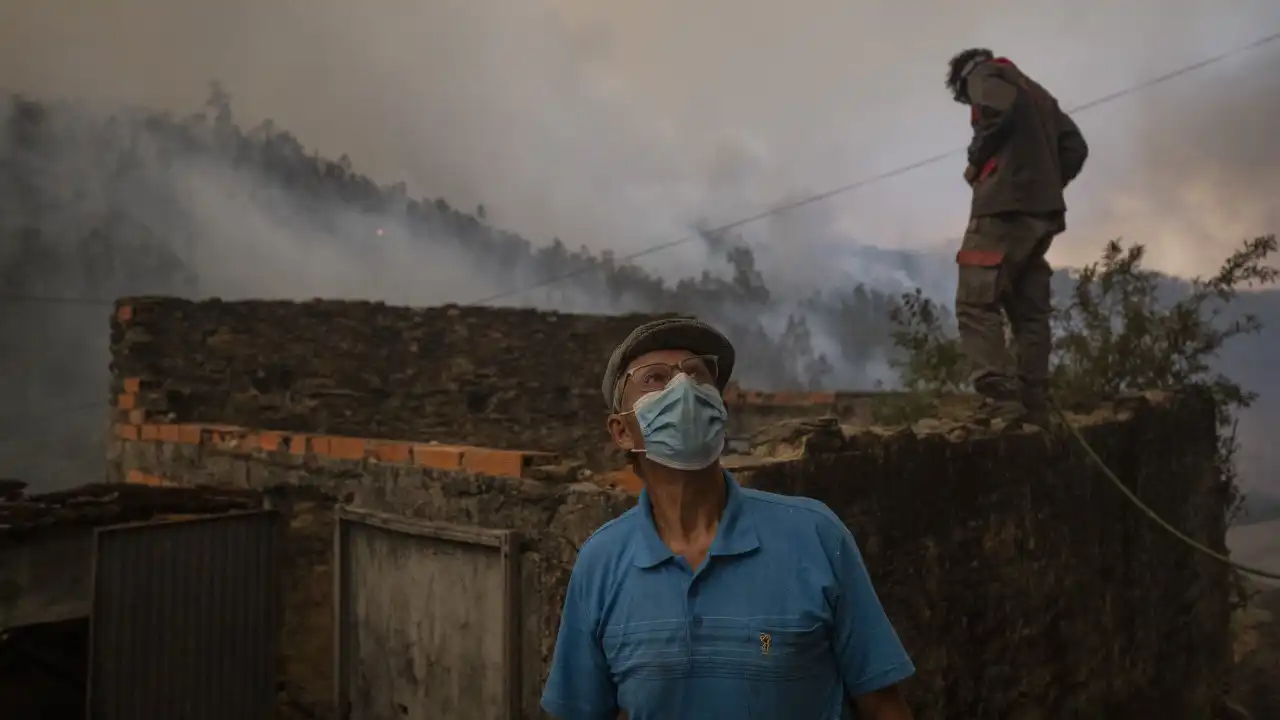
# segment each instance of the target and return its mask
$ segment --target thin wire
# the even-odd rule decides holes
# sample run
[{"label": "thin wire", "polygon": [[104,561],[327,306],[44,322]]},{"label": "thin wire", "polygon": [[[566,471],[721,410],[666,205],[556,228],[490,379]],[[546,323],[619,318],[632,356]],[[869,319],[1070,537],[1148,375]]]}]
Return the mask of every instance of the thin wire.
[{"label": "thin wire", "polygon": [[1055,406],[1054,410],[1062,423],[1069,430],[1092,461],[1101,469],[1104,474],[1121,493],[1145,515],[1168,533],[1193,549],[1205,555],[1247,574],[1274,580],[1280,580],[1280,572],[1274,572],[1238,563],[1225,554],[1215,551],[1178,530],[1147,505],[1130,489],[1118,477],[1091,446],[1077,427],[1069,422],[1062,410]]},{"label": "thin wire", "polygon": [[[957,148],[952,150],[796,201],[783,204],[748,217],[707,231],[705,235],[717,235],[774,215],[809,205],[883,181],[941,161],[963,152],[966,148]],[[1116,92],[1095,99],[1067,110],[1068,113],[1080,113],[1187,74],[1280,39],[1280,31],[1247,44],[1183,67]],[[586,266],[525,287],[489,296],[463,305],[467,307],[487,304],[548,286],[596,270],[597,266]],[[621,257],[621,261],[626,262],[696,240],[701,235],[691,235],[672,241],[661,243]]]}]

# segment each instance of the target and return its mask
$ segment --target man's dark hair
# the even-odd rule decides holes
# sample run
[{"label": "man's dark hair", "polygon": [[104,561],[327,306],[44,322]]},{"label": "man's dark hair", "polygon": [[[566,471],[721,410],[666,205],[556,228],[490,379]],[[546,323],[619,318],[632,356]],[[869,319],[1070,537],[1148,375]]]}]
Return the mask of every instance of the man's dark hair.
[{"label": "man's dark hair", "polygon": [[980,62],[992,59],[994,55],[991,50],[984,48],[971,48],[962,51],[954,56],[949,62],[946,86],[957,102],[965,103],[968,99],[964,81],[969,71]]}]

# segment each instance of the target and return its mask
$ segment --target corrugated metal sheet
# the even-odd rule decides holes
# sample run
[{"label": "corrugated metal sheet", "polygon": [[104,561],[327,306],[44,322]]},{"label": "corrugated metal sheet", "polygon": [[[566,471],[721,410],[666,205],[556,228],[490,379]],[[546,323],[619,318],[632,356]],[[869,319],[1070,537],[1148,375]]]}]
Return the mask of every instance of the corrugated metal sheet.
[{"label": "corrugated metal sheet", "polygon": [[341,720],[506,720],[520,716],[518,537],[514,532],[438,524],[340,507],[335,540],[337,562],[335,619],[338,648],[336,715]]},{"label": "corrugated metal sheet", "polygon": [[134,524],[100,529],[96,534],[90,658],[89,717],[93,720],[250,720],[273,717],[276,700],[276,669],[281,613],[280,586],[281,519],[271,511],[257,511],[188,519]]}]

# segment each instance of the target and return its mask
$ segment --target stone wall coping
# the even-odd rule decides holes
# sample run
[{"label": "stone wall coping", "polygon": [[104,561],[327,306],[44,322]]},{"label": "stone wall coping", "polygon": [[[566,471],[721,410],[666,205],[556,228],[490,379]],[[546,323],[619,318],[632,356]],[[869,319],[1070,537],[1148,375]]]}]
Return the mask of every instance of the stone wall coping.
[{"label": "stone wall coping", "polygon": [[[144,381],[137,377],[122,378],[122,390],[115,398],[116,418],[113,434],[122,440],[209,446],[230,454],[275,453],[350,461],[365,461],[409,465],[503,477],[531,478],[535,469],[556,465],[560,460],[557,453],[313,433],[256,429],[217,423],[168,423],[149,417],[136,400]],[[762,392],[742,390],[731,383],[724,394],[729,403],[791,407],[838,404],[842,400],[891,396],[895,393],[873,392]],[[927,419],[896,426],[840,426],[838,431],[844,440],[866,435],[879,436],[908,432],[920,436],[941,434],[954,441],[965,441],[991,434],[990,429],[975,427],[966,421]],[[1170,393],[1146,392],[1107,405],[1087,414],[1070,414],[1072,424],[1083,426],[1128,419],[1135,405],[1163,405],[1169,403]],[[612,487],[632,495],[638,494],[643,484],[629,468],[600,473],[592,480],[598,487]],[[775,456],[752,454],[724,458],[725,468],[747,470],[764,462],[787,459]],[[134,471],[125,480],[133,484],[160,486],[173,484],[164,479]],[[795,449],[804,455],[809,449],[801,442]]]},{"label": "stone wall coping", "polygon": [[[527,478],[534,468],[555,464],[560,459],[555,453],[498,449],[469,446],[255,429],[221,424],[122,423],[114,425],[114,435],[121,440],[206,446],[231,454],[278,453],[300,456],[311,455],[326,459],[352,461],[368,460],[382,463],[410,465],[502,477]],[[166,485],[171,483],[163,479],[134,471],[125,479],[132,484]]]}]

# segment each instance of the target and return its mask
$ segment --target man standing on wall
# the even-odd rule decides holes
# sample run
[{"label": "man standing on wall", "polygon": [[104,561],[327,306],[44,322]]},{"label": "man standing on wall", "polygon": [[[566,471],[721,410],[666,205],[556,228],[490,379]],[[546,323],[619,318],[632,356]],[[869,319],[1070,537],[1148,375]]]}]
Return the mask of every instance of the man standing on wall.
[{"label": "man standing on wall", "polygon": [[[989,49],[965,49],[950,60],[946,85],[956,101],[970,106],[973,133],[964,177],[973,189],[970,221],[957,256],[958,276],[956,311],[962,348],[972,367],[972,383],[994,416],[1045,426],[1048,421],[1048,384],[1051,331],[1050,269],[1045,256],[1054,237],[1065,229],[1064,189],[1081,171],[1089,150],[1075,122],[1061,110],[1055,98],[1006,58],[996,58]],[[1016,365],[1006,346],[1004,320],[1007,316],[1017,350]]]},{"label": "man standing on wall", "polygon": [[823,502],[744,489],[720,466],[727,414],[721,395],[734,368],[735,349],[721,333],[694,319],[666,319],[640,326],[612,353],[601,388],[610,412],[606,423],[616,445],[628,453],[644,487],[636,507],[600,528],[582,545],[568,585],[551,671],[541,702],[558,720],[614,720],[622,710],[630,720],[741,720],[745,718],[836,720],[852,705],[861,720],[910,720],[911,715],[896,685],[915,670],[881,606],[851,532]]}]

